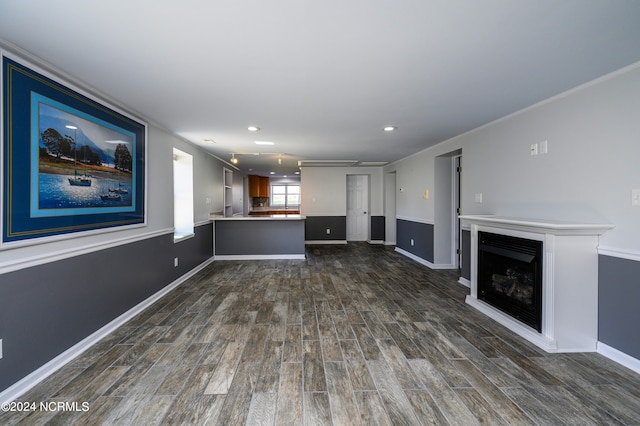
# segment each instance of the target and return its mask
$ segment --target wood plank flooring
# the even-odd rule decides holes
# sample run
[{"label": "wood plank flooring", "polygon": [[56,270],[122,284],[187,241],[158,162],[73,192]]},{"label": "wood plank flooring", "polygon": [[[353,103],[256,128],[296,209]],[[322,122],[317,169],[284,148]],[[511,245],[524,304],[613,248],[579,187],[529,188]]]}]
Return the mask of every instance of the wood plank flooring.
[{"label": "wood plank flooring", "polygon": [[557,425],[640,424],[640,376],[597,354],[547,354],[463,303],[468,290],[457,283],[457,272],[430,270],[382,246],[354,243],[346,245],[307,247],[307,260],[227,261],[212,264],[21,397],[20,401],[88,403],[90,409],[0,413],[0,424],[96,425],[101,424],[138,425],[208,424],[219,425],[418,425],[436,424]]}]

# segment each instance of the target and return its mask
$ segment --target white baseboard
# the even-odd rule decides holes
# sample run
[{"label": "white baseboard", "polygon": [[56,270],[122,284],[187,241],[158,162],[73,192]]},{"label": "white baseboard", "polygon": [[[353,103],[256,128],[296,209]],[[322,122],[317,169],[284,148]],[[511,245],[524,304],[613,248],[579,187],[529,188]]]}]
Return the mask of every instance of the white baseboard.
[{"label": "white baseboard", "polygon": [[328,244],[326,245],[333,244],[347,244],[347,240],[305,240],[304,244],[309,245],[319,245]]},{"label": "white baseboard", "polygon": [[640,374],[640,359],[637,359],[605,344],[601,342],[597,342],[597,352],[602,355],[626,367],[639,374]]},{"label": "white baseboard", "polygon": [[368,243],[374,245],[384,245],[384,241],[382,240],[369,240]]},{"label": "white baseboard", "polygon": [[274,255],[216,255],[215,258],[216,261],[241,260],[288,260],[292,259],[295,260],[305,260],[306,258],[304,254],[276,254]]},{"label": "white baseboard", "polygon": [[424,259],[417,256],[400,248],[396,247],[395,250],[397,252],[419,263],[430,268],[432,267],[432,264]]},{"label": "white baseboard", "polygon": [[0,405],[14,400],[45,379],[62,367],[80,355],[92,346],[147,308],[201,270],[214,261],[214,259],[210,258],[173,282],[118,317],[48,362],[42,366],[0,393]]},{"label": "white baseboard", "polygon": [[451,264],[434,264],[407,251],[397,247],[396,246],[395,251],[423,265],[435,270],[442,269],[455,269],[455,266]]},{"label": "white baseboard", "polygon": [[463,277],[460,277],[458,281],[459,284],[461,284],[466,287],[471,288],[471,284],[470,280],[467,279]]}]

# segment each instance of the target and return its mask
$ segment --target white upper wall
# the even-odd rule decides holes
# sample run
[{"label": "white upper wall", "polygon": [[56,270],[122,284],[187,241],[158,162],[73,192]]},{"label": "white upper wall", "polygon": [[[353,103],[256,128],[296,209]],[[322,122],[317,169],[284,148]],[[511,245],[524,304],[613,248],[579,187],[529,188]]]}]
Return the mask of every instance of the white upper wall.
[{"label": "white upper wall", "polygon": [[382,168],[378,167],[302,167],[301,172],[301,214],[308,216],[346,216],[346,201],[347,196],[346,185],[347,175],[370,175],[370,216],[383,216],[383,189]]},{"label": "white upper wall", "polygon": [[[397,215],[429,222],[434,220],[434,207],[438,194],[433,192],[427,201],[422,198],[423,190],[434,187],[434,157],[462,148],[462,210],[464,214],[488,214],[576,221],[612,223],[616,226],[601,237],[601,246],[640,253],[640,207],[631,207],[631,189],[640,187],[640,119],[640,63],[632,66],[460,136],[385,167],[385,172],[396,171],[397,185],[404,192],[397,192]],[[544,141],[548,142],[548,154],[530,156],[530,145]],[[482,193],[482,203],[475,203],[475,196]]]}]

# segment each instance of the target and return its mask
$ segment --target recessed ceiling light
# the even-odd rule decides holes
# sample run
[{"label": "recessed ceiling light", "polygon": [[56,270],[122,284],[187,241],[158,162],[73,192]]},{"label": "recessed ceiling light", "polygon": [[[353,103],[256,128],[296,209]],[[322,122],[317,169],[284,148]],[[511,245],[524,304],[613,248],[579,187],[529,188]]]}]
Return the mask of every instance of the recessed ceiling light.
[{"label": "recessed ceiling light", "polygon": [[382,129],[386,132],[391,132],[396,130],[397,128],[397,126],[387,126]]},{"label": "recessed ceiling light", "polygon": [[260,128],[256,126],[249,126],[247,129],[252,132],[256,132],[260,130]]},{"label": "recessed ceiling light", "polygon": [[215,144],[215,141],[212,139],[204,139],[205,142],[211,144]]},{"label": "recessed ceiling light", "polygon": [[271,175],[275,175],[277,173],[273,171],[270,172]]},{"label": "recessed ceiling light", "polygon": [[298,171],[296,171],[295,174],[298,175],[301,173]]},{"label": "recessed ceiling light", "polygon": [[255,141],[255,144],[260,145],[272,145],[276,144],[274,142],[266,141]]}]

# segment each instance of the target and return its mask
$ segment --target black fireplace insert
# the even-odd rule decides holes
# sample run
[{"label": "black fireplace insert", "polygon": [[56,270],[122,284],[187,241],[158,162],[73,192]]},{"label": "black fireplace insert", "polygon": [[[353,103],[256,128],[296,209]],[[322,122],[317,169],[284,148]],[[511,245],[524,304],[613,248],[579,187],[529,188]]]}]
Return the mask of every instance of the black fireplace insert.
[{"label": "black fireplace insert", "polygon": [[532,240],[510,236],[479,231],[478,236],[478,264],[477,297],[541,333],[542,307],[542,241]]}]

